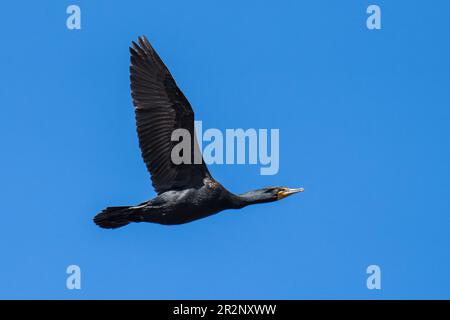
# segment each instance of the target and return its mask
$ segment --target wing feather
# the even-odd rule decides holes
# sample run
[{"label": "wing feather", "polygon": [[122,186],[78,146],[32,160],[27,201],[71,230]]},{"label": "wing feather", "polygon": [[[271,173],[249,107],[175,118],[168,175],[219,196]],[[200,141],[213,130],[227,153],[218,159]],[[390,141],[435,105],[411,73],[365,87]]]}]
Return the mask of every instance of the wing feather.
[{"label": "wing feather", "polygon": [[130,74],[131,88],[131,93],[135,110],[136,123],[140,147],[143,159],[151,176],[153,186],[158,194],[170,190],[192,187],[200,187],[203,183],[204,178],[211,176],[205,163],[199,164],[183,164],[175,165],[171,159],[171,152],[176,142],[171,141],[172,131],[181,128],[188,130],[191,136],[191,155],[199,148],[195,138],[194,121],[194,113],[190,104],[175,82],[169,71],[153,48],[145,37],[139,37],[139,44],[133,41],[130,48],[131,58]]}]

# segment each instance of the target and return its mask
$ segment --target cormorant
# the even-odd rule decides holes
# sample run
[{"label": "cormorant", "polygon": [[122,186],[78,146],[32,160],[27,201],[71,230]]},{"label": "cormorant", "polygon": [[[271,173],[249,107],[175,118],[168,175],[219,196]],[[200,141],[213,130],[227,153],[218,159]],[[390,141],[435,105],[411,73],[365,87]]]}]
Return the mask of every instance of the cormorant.
[{"label": "cormorant", "polygon": [[132,222],[149,222],[167,225],[182,224],[208,216],[227,209],[239,209],[248,205],[276,201],[295,193],[302,192],[303,188],[292,189],[285,187],[269,187],[252,191],[238,195],[231,193],[212,177],[204,161],[199,164],[174,164],[171,159],[171,151],[175,143],[171,138],[172,132],[176,129],[183,128],[188,130],[193,139],[191,145],[192,151],[198,151],[199,147],[195,138],[194,123],[194,112],[189,102],[177,86],[169,71],[144,35],[138,39],[139,45],[133,41],[130,48],[131,58],[130,74],[132,98],[135,109],[135,115],[140,148],[144,161],[151,176],[153,186],[158,195],[154,198],[137,206],[108,207],[94,217],[94,222],[102,228],[116,228],[124,226]]}]

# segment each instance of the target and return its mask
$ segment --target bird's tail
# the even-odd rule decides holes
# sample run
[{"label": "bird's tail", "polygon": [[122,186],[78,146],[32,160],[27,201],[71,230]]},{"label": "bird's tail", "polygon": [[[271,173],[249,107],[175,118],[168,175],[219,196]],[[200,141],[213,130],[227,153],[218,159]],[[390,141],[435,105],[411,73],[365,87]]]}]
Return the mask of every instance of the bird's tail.
[{"label": "bird's tail", "polygon": [[132,214],[134,213],[132,207],[126,206],[120,206],[118,207],[108,207],[98,214],[93,219],[96,224],[102,228],[113,229],[121,227],[126,225],[133,221],[130,220]]}]

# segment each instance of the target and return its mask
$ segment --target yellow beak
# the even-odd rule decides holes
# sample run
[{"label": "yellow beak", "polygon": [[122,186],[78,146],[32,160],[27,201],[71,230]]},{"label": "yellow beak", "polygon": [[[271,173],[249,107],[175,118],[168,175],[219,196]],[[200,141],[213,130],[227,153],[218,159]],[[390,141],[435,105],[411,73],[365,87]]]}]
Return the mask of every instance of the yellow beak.
[{"label": "yellow beak", "polygon": [[292,188],[287,188],[283,190],[278,192],[278,200],[282,199],[288,196],[296,193],[303,192],[304,190],[304,188],[298,188],[290,189]]}]

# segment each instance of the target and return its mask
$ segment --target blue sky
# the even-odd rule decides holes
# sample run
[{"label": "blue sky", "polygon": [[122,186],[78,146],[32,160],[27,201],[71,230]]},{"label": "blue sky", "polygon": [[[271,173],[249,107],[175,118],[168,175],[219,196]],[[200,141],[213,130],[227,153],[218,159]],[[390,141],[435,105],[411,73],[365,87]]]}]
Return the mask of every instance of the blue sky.
[{"label": "blue sky", "polygon": [[[0,27],[2,38],[0,85],[1,106],[0,111],[0,192],[2,221],[0,235],[0,298],[33,298],[84,299],[99,298],[176,299],[253,298],[257,299],[346,298],[450,298],[450,84],[449,1],[437,1],[203,1],[40,1],[15,1],[2,4]],[[107,205],[133,205],[154,196],[138,147],[129,88],[129,43],[143,33],[149,38],[169,68],[206,128],[280,128],[280,172],[273,176],[261,176],[255,165],[214,165],[209,168],[216,179],[232,191],[241,192],[269,185],[304,186],[305,192],[276,203],[250,207],[240,211],[229,211],[185,225],[170,227],[138,223],[115,231],[98,229],[90,219]],[[66,268],[73,263],[82,267],[82,290],[66,290]],[[382,290],[366,289],[366,268],[373,263],[382,267]],[[66,29],[66,7],[72,3],[81,6],[82,30]],[[367,5],[378,4],[382,11],[382,30],[366,29]]]}]

